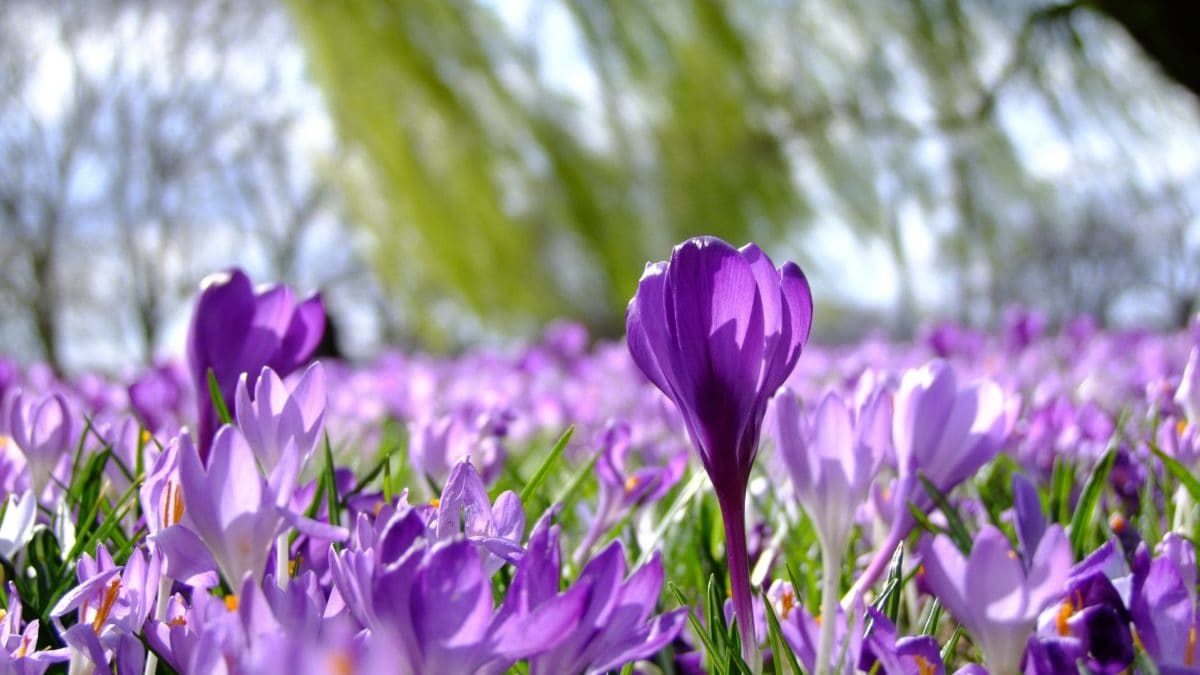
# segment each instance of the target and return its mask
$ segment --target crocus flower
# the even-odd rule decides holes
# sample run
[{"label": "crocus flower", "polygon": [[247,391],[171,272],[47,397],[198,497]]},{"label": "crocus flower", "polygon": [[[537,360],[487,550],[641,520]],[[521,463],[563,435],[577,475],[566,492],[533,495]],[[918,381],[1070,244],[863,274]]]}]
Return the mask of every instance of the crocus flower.
[{"label": "crocus flower", "polygon": [[201,459],[206,463],[217,427],[217,415],[209,392],[208,371],[212,370],[225,403],[232,405],[238,380],[243,373],[248,373],[247,387],[254,388],[260,369],[268,365],[281,377],[285,377],[305,363],[316,348],[323,334],[325,317],[322,301],[317,294],[299,303],[290,287],[278,285],[256,292],[249,279],[240,269],[227,271],[204,279],[193,313],[188,334],[188,360],[197,394],[199,428],[198,439]]},{"label": "crocus flower", "polygon": [[15,673],[22,675],[42,675],[51,665],[69,660],[69,653],[67,649],[37,650],[40,627],[38,619],[31,621],[23,626],[23,609],[20,597],[15,586],[10,581],[7,586],[8,607],[0,621],[0,672]]},{"label": "crocus flower", "polygon": [[[869,398],[858,418],[836,392],[827,393],[810,421],[801,415],[797,397],[786,391],[775,400],[772,432],[779,452],[789,470],[797,498],[811,518],[822,547],[823,561],[822,615],[831,616],[836,611],[843,554],[858,506],[862,503],[889,447],[892,410],[890,395],[879,389]],[[828,662],[834,639],[834,623],[828,622],[822,625],[816,660],[823,665]]]},{"label": "crocus flower", "polygon": [[9,428],[13,440],[25,457],[34,494],[40,498],[51,479],[54,470],[72,448],[72,443],[75,439],[72,430],[70,409],[62,394],[55,393],[35,401],[28,400],[23,393],[17,393],[12,403],[9,422]]},{"label": "crocus flower", "polygon": [[1151,560],[1143,546],[1135,555],[1133,595],[1130,608],[1138,639],[1148,656],[1165,672],[1184,672],[1197,667],[1197,635],[1200,630],[1200,614],[1197,610],[1195,591],[1196,572],[1194,555],[1161,555]]},{"label": "crocus flower", "polygon": [[630,426],[626,421],[609,423],[601,434],[599,455],[595,465],[599,494],[596,512],[592,516],[589,528],[573,557],[577,565],[582,564],[596,542],[624,516],[639,507],[652,504],[668,493],[680,479],[686,469],[687,447],[670,445],[676,452],[669,455],[665,465],[649,465],[634,469],[629,460],[632,439]]},{"label": "crocus flower", "polygon": [[1072,555],[1070,545],[1061,527],[1056,524],[1047,528],[1027,568],[1011,549],[1005,535],[989,524],[977,536],[969,556],[965,558],[946,535],[923,539],[920,549],[925,582],[930,590],[967,629],[982,652],[990,672],[1000,675],[1019,672],[1025,646],[1041,612],[1061,591],[1070,570]]},{"label": "crocus flower", "polygon": [[768,400],[790,375],[808,338],[812,319],[812,301],[808,283],[801,269],[790,261],[778,269],[759,248],[751,243],[739,250],[714,237],[697,237],[676,246],[669,261],[648,264],[626,312],[627,344],[637,366],[679,409],[692,442],[713,485],[725,525],[731,589],[746,659],[752,664],[759,662],[752,622],[752,604],[744,513],[747,481],[758,450],[759,438]]},{"label": "crocus flower", "polygon": [[548,675],[558,673],[600,673],[619,668],[626,663],[655,654],[674,639],[682,629],[688,611],[685,607],[655,617],[655,611],[663,582],[663,567],[658,554],[626,578],[625,554],[619,540],[615,541],[588,562],[573,585],[558,595],[561,566],[558,527],[550,524],[550,514],[546,514],[536,525],[505,601],[497,613],[498,620],[520,625],[526,615],[542,615],[555,603],[564,603],[563,597],[580,597],[583,602],[579,619],[572,627],[562,627],[563,639],[529,657],[530,675]]},{"label": "crocus flower", "polygon": [[877,548],[875,556],[857,581],[852,592],[861,593],[879,577],[895,550],[916,523],[909,509],[909,503],[926,512],[933,504],[918,478],[921,473],[943,493],[948,492],[993,458],[1000,449],[1008,427],[1008,410],[1002,390],[991,380],[983,380],[960,388],[954,368],[944,361],[934,361],[922,367],[906,371],[895,399],[895,413],[893,419],[893,440],[898,467],[898,475],[890,494],[892,525],[886,540]]},{"label": "crocus flower", "polygon": [[478,544],[487,555],[485,566],[489,575],[493,574],[506,562],[517,562],[524,551],[520,543],[524,535],[525,521],[524,509],[516,493],[508,490],[498,496],[494,504],[490,504],[484,484],[468,458],[463,457],[453,469],[438,501],[433,523],[436,539],[447,540],[465,534],[467,539]]},{"label": "crocus flower", "polygon": [[0,522],[0,555],[7,560],[12,561],[15,554],[24,548],[33,536],[37,512],[37,501],[33,491],[27,491],[19,496],[12,494],[7,498],[3,518]]},{"label": "crocus flower", "polygon": [[316,447],[324,424],[326,405],[325,373],[321,364],[317,362],[312,364],[291,388],[286,387],[278,374],[268,366],[262,367],[252,399],[249,390],[249,373],[242,373],[238,380],[235,397],[237,424],[259,463],[268,474],[272,473],[280,463],[281,457],[289,446],[297,453],[296,470],[300,472]]}]

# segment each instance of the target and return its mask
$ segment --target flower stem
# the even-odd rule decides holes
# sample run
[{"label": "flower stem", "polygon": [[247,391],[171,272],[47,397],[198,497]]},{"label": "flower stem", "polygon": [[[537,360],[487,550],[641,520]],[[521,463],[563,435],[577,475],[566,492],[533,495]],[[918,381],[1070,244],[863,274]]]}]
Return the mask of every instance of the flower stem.
[{"label": "flower stem", "polygon": [[288,579],[289,551],[288,532],[279,534],[276,541],[275,563],[275,580],[278,587],[282,590],[286,589]]},{"label": "flower stem", "polygon": [[752,598],[744,509],[744,491],[738,491],[737,495],[730,495],[724,498],[718,495],[718,499],[724,523],[726,538],[726,549],[734,614],[737,621],[741,639],[742,657],[753,673],[760,673],[762,664],[755,631]]},{"label": "flower stem", "polygon": [[[165,620],[170,598],[170,593],[173,583],[171,578],[163,574],[159,578],[156,600],[156,604],[153,617],[157,621],[163,621]],[[144,675],[152,675],[157,672],[158,658],[156,654],[151,650],[147,650],[147,655],[144,668]]]},{"label": "flower stem", "polygon": [[838,603],[838,591],[842,558],[842,547],[831,545],[823,536],[821,539],[823,572],[822,589],[821,624],[816,664],[816,674],[821,675],[831,672],[830,661],[837,621]]},{"label": "flower stem", "polygon": [[868,588],[874,584],[890,562],[895,552],[896,548],[902,541],[907,528],[893,527],[890,531],[885,542],[876,549],[875,556],[855,582],[853,586],[842,599],[843,606],[848,606],[856,596],[863,596]]}]

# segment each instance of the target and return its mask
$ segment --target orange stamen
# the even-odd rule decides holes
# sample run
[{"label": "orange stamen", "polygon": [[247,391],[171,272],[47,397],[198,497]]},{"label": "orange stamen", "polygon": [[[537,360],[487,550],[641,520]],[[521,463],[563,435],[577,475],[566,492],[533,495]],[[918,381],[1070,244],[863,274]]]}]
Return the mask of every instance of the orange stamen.
[{"label": "orange stamen", "polygon": [[430,505],[435,509],[439,508],[440,506],[440,499],[436,497],[435,497],[430,500]]},{"label": "orange stamen", "polygon": [[793,609],[795,605],[795,597],[793,591],[785,591],[780,598],[781,609],[780,614],[782,619],[786,620]]},{"label": "orange stamen", "polygon": [[913,655],[914,660],[916,663],[920,675],[934,675],[936,672],[936,667],[926,659],[919,655]]},{"label": "orange stamen", "polygon": [[640,483],[638,476],[629,476],[626,480],[624,484],[624,488],[627,494],[632,492],[637,489]]},{"label": "orange stamen", "polygon": [[114,578],[108,585],[105,590],[100,606],[97,610],[92,623],[93,630],[99,635],[102,626],[107,619],[116,601],[120,585],[120,578]]},{"label": "orange stamen", "polygon": [[224,601],[227,609],[231,612],[237,611],[239,607],[239,598],[235,595],[232,594],[225,596]]},{"label": "orange stamen", "polygon": [[1188,639],[1186,644],[1184,661],[1186,666],[1192,666],[1194,662],[1195,651],[1197,640],[1197,630],[1194,625],[1189,628]]}]

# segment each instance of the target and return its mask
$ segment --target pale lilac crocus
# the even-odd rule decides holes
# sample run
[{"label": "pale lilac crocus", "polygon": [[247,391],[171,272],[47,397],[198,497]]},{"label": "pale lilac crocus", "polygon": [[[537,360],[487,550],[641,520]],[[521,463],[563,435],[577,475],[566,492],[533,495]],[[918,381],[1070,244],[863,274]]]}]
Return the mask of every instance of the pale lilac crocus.
[{"label": "pale lilac crocus", "polygon": [[60,393],[53,393],[36,400],[30,400],[23,392],[18,392],[12,401],[9,420],[9,429],[13,441],[25,457],[34,494],[41,498],[57,467],[70,452],[75,441],[70,408],[65,398]]},{"label": "pale lilac crocus", "polygon": [[448,540],[465,534],[467,539],[477,544],[486,554],[485,567],[489,575],[493,574],[506,562],[517,562],[525,551],[520,543],[524,535],[525,521],[524,509],[517,494],[511,491],[505,491],[497,497],[494,503],[490,503],[482,480],[468,458],[464,457],[455,465],[438,501],[433,522],[435,537],[440,540]]},{"label": "pale lilac crocus", "polygon": [[32,491],[26,491],[20,495],[10,494],[7,498],[3,517],[0,521],[0,556],[11,562],[19,551],[23,550],[33,536],[37,512],[37,499]]},{"label": "pale lilac crocus", "polygon": [[303,376],[290,387],[286,386],[278,374],[268,366],[262,368],[251,398],[248,373],[243,373],[239,379],[235,395],[237,424],[262,468],[269,474],[275,470],[289,444],[298,454],[297,470],[301,471],[316,447],[324,426],[327,402],[324,369],[320,362],[315,362],[304,372]]},{"label": "pale lilac crocus", "polygon": [[196,449],[190,443],[180,449],[179,470],[182,492],[181,498],[194,531],[204,543],[224,578],[235,588],[248,575],[261,578],[275,536],[284,525],[283,517],[276,505],[276,496],[259,470],[254,455],[236,427],[224,426],[216,434],[208,467],[204,466]]},{"label": "pale lilac crocus", "polygon": [[947,493],[978,470],[998,453],[1009,429],[1012,409],[999,385],[987,379],[960,386],[954,367],[943,361],[933,361],[925,366],[905,371],[895,398],[892,437],[897,465],[897,478],[887,497],[892,515],[892,524],[886,538],[876,549],[876,554],[856,582],[850,593],[862,593],[876,581],[890,560],[894,551],[916,524],[909,510],[909,503],[926,512],[934,505],[919,479],[922,474],[941,492]]},{"label": "pale lilac crocus", "polygon": [[[822,616],[834,616],[837,609],[839,589],[838,585],[846,543],[853,527],[858,506],[863,502],[889,448],[892,408],[891,395],[881,388],[872,394],[857,415],[835,391],[827,393],[810,419],[802,415],[797,397],[786,389],[775,400],[770,433],[775,439],[777,449],[789,470],[796,496],[810,517],[821,544],[823,557]],[[822,625],[816,663],[828,665],[834,637],[834,622],[826,622]]]},{"label": "pale lilac crocus", "polygon": [[779,268],[753,243],[738,250],[716,237],[696,237],[677,245],[668,261],[648,264],[626,312],[627,344],[637,366],[679,408],[689,435],[714,488],[724,521],[731,590],[745,658],[754,670],[760,661],[754,629],[745,518],[745,497],[750,472],[756,457],[767,403],[793,370],[808,338],[812,320],[812,300],[808,282],[799,267],[790,261]]},{"label": "pale lilac crocus", "polygon": [[1047,528],[1027,567],[1012,549],[1005,535],[990,524],[977,534],[970,555],[965,558],[946,535],[923,539],[919,548],[925,582],[930,590],[965,627],[984,655],[984,662],[993,675],[1007,675],[1020,672],[1023,654],[1040,612],[1060,594],[1069,575],[1072,562],[1071,546],[1061,527],[1055,524]]}]

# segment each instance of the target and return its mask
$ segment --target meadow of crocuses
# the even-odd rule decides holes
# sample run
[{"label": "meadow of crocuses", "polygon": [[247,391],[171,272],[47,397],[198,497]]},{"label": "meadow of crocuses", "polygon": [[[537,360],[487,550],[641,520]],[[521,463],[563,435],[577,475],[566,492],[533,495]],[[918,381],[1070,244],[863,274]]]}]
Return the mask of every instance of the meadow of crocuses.
[{"label": "meadow of crocuses", "polygon": [[0,361],[0,563],[3,569],[0,670],[15,673],[591,673],[1040,673],[1197,672],[1197,571],[1194,544],[1200,524],[1200,333],[1105,332],[1083,317],[1051,331],[1036,311],[1012,309],[992,334],[948,323],[928,327],[910,344],[870,338],[853,345],[824,346],[808,341],[815,314],[809,284],[797,265],[777,265],[759,248],[699,237],[682,243],[663,261],[648,266],[626,313],[626,339],[593,343],[578,325],[556,324],[525,348],[471,351],[452,358],[393,351],[361,365],[313,358],[326,320],[320,297],[301,299],[285,286],[257,287],[239,270],[213,276],[199,290],[181,356],[120,381],[88,375],[62,380],[43,368]]}]

